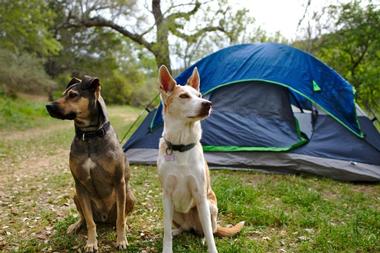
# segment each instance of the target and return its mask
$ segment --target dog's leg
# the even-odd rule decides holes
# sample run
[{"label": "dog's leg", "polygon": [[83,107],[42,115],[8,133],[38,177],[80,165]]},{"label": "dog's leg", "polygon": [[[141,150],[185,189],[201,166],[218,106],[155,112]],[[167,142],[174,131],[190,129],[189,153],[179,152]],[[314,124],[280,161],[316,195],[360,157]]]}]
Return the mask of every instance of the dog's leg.
[{"label": "dog's leg", "polygon": [[124,158],[125,166],[124,175],[126,187],[125,186],[126,192],[126,196],[125,215],[126,215],[132,212],[134,206],[136,201],[136,199],[132,190],[129,185],[130,173],[130,169],[128,160],[125,154],[124,153]]},{"label": "dog's leg", "polygon": [[78,212],[80,216],[80,219],[76,222],[75,223],[70,225],[67,230],[67,234],[73,234],[79,232],[84,222],[84,218],[82,210],[80,205],[79,202],[77,195],[75,195],[73,199],[76,206]]},{"label": "dog's leg", "polygon": [[217,223],[218,209],[216,205],[212,201],[208,200],[209,205],[210,209],[211,222],[212,226],[212,232],[215,233],[217,229]]},{"label": "dog's leg", "polygon": [[128,185],[126,185],[126,202],[125,215],[129,214],[133,210],[136,200],[136,199],[132,191]]},{"label": "dog's leg", "polygon": [[173,209],[173,205],[171,197],[172,193],[174,190],[176,183],[176,179],[174,176],[171,176],[167,177],[164,183],[163,201],[164,215],[164,230],[163,249],[163,253],[172,253],[172,242],[173,236],[172,232],[173,214],[174,210]]},{"label": "dog's leg", "polygon": [[209,204],[205,196],[201,198],[199,202],[198,209],[198,211],[200,220],[202,227],[207,243],[208,247],[208,251],[211,253],[216,253],[217,251],[214,239],[211,220],[210,209]]},{"label": "dog's leg", "polygon": [[173,207],[172,203],[171,196],[165,192],[164,191],[163,197],[164,217],[164,230],[163,249],[163,253],[172,253],[172,229],[173,211]]},{"label": "dog's leg", "polygon": [[85,252],[93,252],[98,250],[97,241],[96,236],[97,238],[96,229],[96,225],[94,221],[93,216],[91,205],[91,201],[85,190],[81,189],[81,187],[76,184],[76,191],[78,198],[78,202],[83,212],[83,215],[86,222],[88,236],[85,248]]},{"label": "dog's leg", "polygon": [[199,218],[202,228],[207,244],[209,253],[217,253],[217,251],[213,234],[209,202],[205,193],[201,191],[205,191],[202,189],[198,189],[197,183],[196,183],[194,179],[189,180],[189,184],[193,197],[197,203],[197,207]]},{"label": "dog's leg", "polygon": [[125,215],[126,203],[126,183],[124,178],[122,178],[120,182],[116,185],[116,195],[117,217],[116,223],[117,241],[117,247],[120,249],[126,249],[128,244],[128,242],[126,238],[125,229],[126,219]]},{"label": "dog's leg", "polygon": [[173,211],[173,216],[172,233],[173,237],[177,236],[183,232],[184,230],[182,226],[185,222],[182,213],[180,213]]}]

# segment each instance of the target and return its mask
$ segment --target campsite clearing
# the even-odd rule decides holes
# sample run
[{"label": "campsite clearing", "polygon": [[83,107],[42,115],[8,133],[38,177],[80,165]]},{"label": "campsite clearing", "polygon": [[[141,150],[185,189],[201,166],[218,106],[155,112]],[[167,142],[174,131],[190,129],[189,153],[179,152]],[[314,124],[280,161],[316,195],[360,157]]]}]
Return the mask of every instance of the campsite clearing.
[{"label": "campsite clearing", "polygon": [[[245,219],[246,225],[241,234],[233,238],[217,238],[216,243],[220,253],[255,252],[380,252],[380,184],[367,185],[344,183],[318,177],[286,175],[278,175],[248,172],[218,171],[212,170],[211,174],[213,187],[217,195],[221,223],[231,224]],[[40,124],[30,124],[30,128],[14,131],[14,126],[1,128],[0,133],[0,252],[80,252],[85,242],[85,231],[81,231],[78,236],[66,236],[65,229],[78,218],[72,199],[74,189],[73,181],[68,168],[68,154],[73,131],[72,122],[54,120],[43,114],[32,119]],[[161,193],[155,167],[139,167],[131,165],[132,176],[131,183],[138,201],[134,211],[127,221],[129,228],[128,236],[129,244],[128,252],[160,252],[162,244],[162,220]],[[137,110],[129,107],[111,106],[109,110],[111,121],[120,138],[127,127],[137,115]],[[203,246],[199,237],[189,234],[184,234],[174,239],[174,252],[206,252],[207,248]],[[114,252],[115,231],[112,227],[99,226],[98,237],[101,252]],[[38,105],[43,109],[43,102]]]}]

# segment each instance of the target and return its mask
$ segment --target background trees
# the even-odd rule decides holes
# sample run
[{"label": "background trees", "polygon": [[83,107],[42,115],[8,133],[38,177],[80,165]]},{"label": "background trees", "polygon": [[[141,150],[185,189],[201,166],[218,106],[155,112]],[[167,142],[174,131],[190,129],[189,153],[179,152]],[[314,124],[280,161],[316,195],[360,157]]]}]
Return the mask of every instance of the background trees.
[{"label": "background trees", "polygon": [[41,0],[21,1],[2,0],[0,3],[0,88],[8,93],[14,93],[14,91],[21,89],[25,91],[41,91],[52,83],[46,74],[43,68],[43,61],[46,56],[58,53],[61,47],[53,35],[49,32],[49,28],[52,24],[55,13],[49,9],[45,1]]},{"label": "background trees", "polygon": [[[124,0],[32,0],[28,1],[14,0],[0,0],[0,85],[2,92],[11,93],[17,91],[44,93],[50,88],[59,92],[70,77],[86,74],[98,76],[107,87],[104,91],[106,102],[139,105],[145,105],[154,95],[156,67],[163,64],[173,68],[173,72],[177,73],[208,53],[232,44],[246,42],[271,41],[291,44],[312,53],[334,68],[354,85],[357,91],[358,102],[367,109],[376,113],[380,111],[380,12],[379,6],[371,2],[353,1],[325,7],[312,15],[314,22],[301,23],[300,35],[296,41],[288,41],[279,34],[270,38],[261,28],[255,25],[255,20],[245,8],[232,8],[228,0],[190,0],[186,1],[162,0],[130,1]],[[306,5],[310,5],[311,0],[305,1]]]}]

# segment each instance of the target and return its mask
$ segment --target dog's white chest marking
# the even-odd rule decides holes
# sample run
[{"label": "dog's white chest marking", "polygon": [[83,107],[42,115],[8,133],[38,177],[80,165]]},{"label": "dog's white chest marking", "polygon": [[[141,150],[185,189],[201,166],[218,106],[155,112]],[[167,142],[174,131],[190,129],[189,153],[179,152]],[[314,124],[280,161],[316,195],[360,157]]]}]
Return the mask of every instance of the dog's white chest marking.
[{"label": "dog's white chest marking", "polygon": [[[200,187],[204,184],[204,159],[199,147],[194,147],[193,149],[186,152],[176,152],[171,155],[175,156],[174,160],[167,160],[167,155],[163,152],[159,154],[158,161],[158,166],[159,174],[163,181],[164,190],[170,192],[173,204],[174,210],[181,213],[185,213],[189,212],[191,208],[195,206],[196,200],[199,196],[193,196],[190,189],[191,185],[195,183],[200,191],[204,188]],[[169,178],[173,178],[174,182],[169,183],[165,181]]]},{"label": "dog's white chest marking", "polygon": [[88,172],[92,171],[90,170],[96,167],[96,164],[90,159],[92,158],[87,158],[83,164],[82,167],[83,168]]},{"label": "dog's white chest marking", "polygon": [[91,158],[87,158],[83,163],[82,166],[81,166],[85,173],[82,175],[85,175],[82,179],[84,182],[90,180],[91,180],[91,172],[95,167],[96,169],[96,164]]}]

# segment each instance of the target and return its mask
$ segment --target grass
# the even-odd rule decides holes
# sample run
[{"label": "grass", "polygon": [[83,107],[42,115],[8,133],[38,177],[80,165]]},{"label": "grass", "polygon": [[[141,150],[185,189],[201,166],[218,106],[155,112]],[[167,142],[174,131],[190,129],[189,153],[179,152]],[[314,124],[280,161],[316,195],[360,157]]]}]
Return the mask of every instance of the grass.
[{"label": "grass", "polygon": [[0,129],[2,130],[27,129],[31,127],[41,126],[45,124],[46,122],[50,122],[52,119],[49,118],[45,108],[45,103],[41,101],[29,101],[19,98],[10,98],[0,94]]},{"label": "grass", "polygon": [[[223,225],[234,224],[242,220],[246,221],[246,226],[240,234],[232,238],[215,238],[220,253],[276,252],[380,252],[380,184],[368,185],[343,183],[328,179],[305,176],[279,175],[221,170],[212,170],[211,175],[213,188],[218,198],[219,219]],[[19,99],[7,101],[12,114],[8,115],[7,124],[2,123],[0,131],[0,252],[81,252],[86,240],[85,230],[74,236],[65,235],[66,228],[79,218],[72,200],[73,191],[73,181],[68,168],[68,156],[70,143],[73,136],[72,122],[49,119],[44,112],[39,111],[43,106],[44,102],[31,102]],[[128,218],[129,230],[127,234],[129,242],[128,252],[160,252],[162,248],[162,216],[161,193],[155,167],[131,165],[132,177],[131,184],[138,201],[133,213]],[[124,106],[109,106],[109,110],[111,122],[120,137],[138,114],[139,110]],[[206,252],[207,248],[199,237],[188,232],[174,238],[174,252],[186,252],[193,253]],[[114,245],[116,235],[113,226],[98,225],[98,236],[100,252],[116,252]],[[0,117],[4,117],[3,111]]]}]

